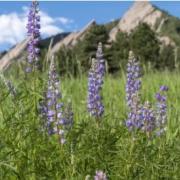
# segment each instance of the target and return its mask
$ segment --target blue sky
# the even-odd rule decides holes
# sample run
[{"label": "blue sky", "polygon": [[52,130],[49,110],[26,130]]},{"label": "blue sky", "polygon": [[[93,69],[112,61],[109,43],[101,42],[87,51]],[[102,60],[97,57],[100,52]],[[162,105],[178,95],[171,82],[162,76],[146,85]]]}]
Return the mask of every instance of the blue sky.
[{"label": "blue sky", "polygon": [[[115,19],[119,18],[126,12],[133,2],[128,1],[122,2],[123,1],[115,2],[56,2],[51,1],[47,2],[40,2],[40,8],[43,17],[42,22],[43,30],[42,28],[42,33],[44,37],[49,35],[54,34],[65,31],[76,31],[80,29],[87,24],[90,20],[95,19],[97,23],[105,23]],[[26,17],[28,9],[27,7],[30,5],[30,2],[0,2],[0,29],[1,33],[0,38],[0,51],[7,49],[16,43],[20,41],[25,38],[26,34],[25,23],[26,25]],[[171,14],[180,18],[180,2],[160,2],[156,1],[151,3],[162,9],[167,11]]]}]

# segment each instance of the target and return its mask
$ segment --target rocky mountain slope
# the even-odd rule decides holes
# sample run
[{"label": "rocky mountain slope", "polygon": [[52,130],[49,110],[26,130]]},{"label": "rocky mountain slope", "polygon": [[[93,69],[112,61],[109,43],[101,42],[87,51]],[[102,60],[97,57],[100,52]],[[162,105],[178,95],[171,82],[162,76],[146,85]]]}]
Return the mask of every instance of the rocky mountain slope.
[{"label": "rocky mountain slope", "polygon": [[[77,32],[67,33],[62,33],[58,34],[55,36],[50,37],[40,41],[40,48],[48,48],[49,44],[50,46],[50,41],[53,40],[52,48],[50,53],[53,54],[57,52],[62,46],[71,47],[72,47],[80,40],[82,40],[85,35],[92,26],[96,24],[95,20],[91,20],[81,31]],[[28,39],[25,40],[19,43],[8,51],[5,55],[0,58],[0,70],[3,70],[7,68],[14,60],[21,59],[24,53],[27,46],[28,40]]]},{"label": "rocky mountain slope", "polygon": [[[180,47],[180,20],[157,8],[153,6],[150,2],[146,1],[142,2],[136,1],[123,16],[112,28],[109,33],[109,38],[108,42],[116,41],[116,36],[119,31],[125,32],[129,34],[141,23],[145,23],[149,25],[157,34],[160,41],[165,45],[170,45],[176,47],[176,46]],[[83,40],[84,37],[89,30],[91,28],[97,23],[93,20],[87,24],[83,29],[78,32],[66,33],[59,34],[41,41],[39,46],[42,48],[46,48],[49,46],[51,39],[53,39],[53,43],[51,51],[51,54],[58,52],[61,47],[65,46],[69,48],[73,48],[77,43],[78,41]],[[22,59],[22,55],[26,48],[27,44],[27,40],[25,40],[18,44],[7,52],[5,55],[1,55],[0,60],[0,70],[6,69],[13,61],[18,59]]]},{"label": "rocky mountain slope", "polygon": [[175,44],[173,40],[169,37],[168,36],[160,35],[161,30],[163,26],[168,19],[168,18],[164,12],[155,7],[148,1],[143,1],[145,2],[140,1],[136,1],[124,15],[120,20],[117,26],[114,27],[110,32],[109,37],[109,41],[115,41],[116,37],[116,34],[120,31],[125,32],[129,34],[141,23],[145,23],[149,25],[152,29],[158,33],[159,33],[158,39],[164,44],[166,45],[170,45],[175,46]]},{"label": "rocky mountain slope", "polygon": [[58,52],[58,51],[62,46],[71,47],[75,46],[79,40],[83,40],[83,38],[90,28],[94,26],[96,24],[95,20],[93,20],[89,22],[81,31],[77,32],[73,32],[71,33],[61,41],[57,43],[56,44],[52,49],[51,52],[51,54],[53,54],[57,52]]},{"label": "rocky mountain slope", "polygon": [[159,10],[154,7],[147,1],[143,2],[139,1],[136,1],[133,5],[124,15],[119,22],[117,26],[112,29],[109,35],[110,36],[110,40],[115,40],[116,35],[118,31],[121,31],[129,33],[136,27],[137,27],[139,23],[146,23],[152,27],[152,29],[155,29],[155,26],[158,19],[161,18],[163,13]]}]

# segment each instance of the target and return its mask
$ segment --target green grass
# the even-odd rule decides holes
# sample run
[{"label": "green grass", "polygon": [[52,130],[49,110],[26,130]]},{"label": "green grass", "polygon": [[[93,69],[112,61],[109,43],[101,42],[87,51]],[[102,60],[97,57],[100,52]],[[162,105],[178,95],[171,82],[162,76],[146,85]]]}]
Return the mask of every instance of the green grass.
[{"label": "green grass", "polygon": [[108,75],[105,79],[102,95],[105,108],[105,114],[99,127],[93,118],[90,118],[86,110],[87,80],[86,76],[77,79],[61,78],[61,87],[64,103],[71,99],[74,113],[74,125],[67,138],[67,143],[63,147],[57,142],[57,138],[53,136],[49,137],[42,129],[42,121],[37,112],[37,103],[38,99],[42,98],[42,91],[45,81],[40,80],[36,80],[36,92],[33,91],[33,79],[24,80],[23,76],[15,82],[18,91],[18,95],[15,99],[11,97],[1,81],[0,105],[0,179],[7,180],[21,179],[30,180],[60,179],[75,180],[84,180],[88,174],[92,180],[96,170],[102,170],[107,173],[108,179],[119,180],[130,179],[134,180],[159,179],[180,179],[180,124],[180,95],[179,91],[180,87],[180,73],[160,72],[155,73],[149,73],[145,74],[142,80],[143,84],[141,93],[142,97],[142,101],[148,100],[154,104],[155,102],[155,94],[158,90],[160,85],[164,84],[169,86],[168,99],[168,121],[166,134],[161,137],[149,139],[143,133],[137,133],[135,140],[124,125],[127,115],[127,111],[125,99],[125,75],[123,74],[115,78]]}]

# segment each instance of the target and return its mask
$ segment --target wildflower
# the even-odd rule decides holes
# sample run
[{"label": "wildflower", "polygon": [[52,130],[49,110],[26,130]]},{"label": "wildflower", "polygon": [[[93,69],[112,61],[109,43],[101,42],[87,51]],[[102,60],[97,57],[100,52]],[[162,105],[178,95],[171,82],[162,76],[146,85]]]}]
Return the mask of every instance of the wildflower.
[{"label": "wildflower", "polygon": [[99,170],[97,172],[96,170],[96,175],[94,176],[94,180],[107,180],[107,176],[106,175],[103,171]]},{"label": "wildflower", "polygon": [[[49,134],[53,134],[56,133],[61,136],[62,136],[62,132],[60,135],[61,126],[63,121],[62,112],[63,103],[59,100],[61,100],[61,93],[59,89],[60,83],[56,70],[55,64],[54,61],[54,57],[52,57],[49,73],[48,88],[46,94],[46,107],[45,112],[46,110],[47,123]],[[61,142],[61,137],[60,140]]]},{"label": "wildflower", "polygon": [[66,131],[67,130],[72,126],[73,122],[73,114],[71,106],[69,103],[67,107],[65,107],[65,112],[64,110],[64,105],[62,102],[62,97],[60,89],[60,83],[58,75],[56,71],[56,69],[54,61],[54,57],[53,56],[51,62],[50,66],[49,75],[48,86],[46,94],[45,102],[41,102],[40,109],[42,118],[46,119],[46,127],[48,131],[49,135],[57,134],[59,138],[59,142],[63,145],[66,141],[65,137]]},{"label": "wildflower", "polygon": [[136,102],[139,101],[139,91],[141,87],[141,82],[140,78],[141,76],[139,62],[136,60],[132,51],[130,51],[129,56],[129,58],[127,66],[127,75],[126,92],[126,96],[127,106],[128,104],[129,108],[133,108],[134,103],[133,100],[134,98],[138,98],[136,100]]},{"label": "wildflower", "polygon": [[98,80],[99,86],[102,86],[103,82],[103,78],[105,74],[105,61],[103,57],[104,57],[104,55],[102,49],[102,44],[101,41],[98,45],[97,51],[96,54],[96,58],[98,63],[98,67],[97,71],[98,75]]},{"label": "wildflower", "polygon": [[160,87],[160,91],[168,91],[168,87],[164,85]]},{"label": "wildflower", "polygon": [[99,43],[98,48],[96,55],[96,59],[93,58],[92,60],[92,64],[91,68],[89,72],[88,83],[88,110],[91,116],[93,116],[97,118],[98,119],[103,115],[104,111],[104,107],[102,103],[102,98],[100,94],[100,92],[102,88],[103,83],[103,79],[105,72],[104,61],[102,51],[102,45],[103,44]]},{"label": "wildflower", "polygon": [[164,94],[167,90],[168,92],[168,87],[166,86],[161,86],[159,91],[156,95],[157,104],[156,107],[157,105],[156,116],[157,120],[156,121],[156,125],[158,129],[157,134],[158,135],[162,134],[165,130],[165,125],[167,121],[167,99],[165,95]]},{"label": "wildflower", "polygon": [[28,73],[32,71],[35,66],[37,69],[39,59],[38,56],[39,58],[40,49],[38,47],[40,36],[40,21],[39,10],[38,5],[39,5],[37,1],[33,1],[30,8],[28,16],[27,33],[29,37],[28,48],[27,46],[28,56],[28,65],[26,69],[26,73],[27,71]]},{"label": "wildflower", "polygon": [[134,128],[140,129],[141,128],[143,124],[142,121],[142,111],[141,113],[142,106],[139,102],[139,100],[134,94],[133,100],[131,106],[132,104],[132,107],[129,112],[128,115],[128,119],[126,121],[126,125],[129,129],[130,130],[134,130]]},{"label": "wildflower", "polygon": [[128,115],[128,119],[126,121],[126,126],[131,130],[135,128],[140,128],[142,127],[141,110],[142,107],[140,103],[139,91],[141,87],[141,83],[140,76],[141,78],[139,63],[135,58],[133,53],[134,52],[130,51],[129,56],[129,58],[127,66],[127,74],[126,93],[126,100],[130,111]]},{"label": "wildflower", "polygon": [[134,57],[133,53],[131,52],[130,51],[129,59],[127,67],[127,75],[126,94],[126,98],[127,104],[129,108],[129,112],[128,117],[126,121],[126,126],[131,130],[137,129],[142,131],[146,133],[149,136],[151,133],[156,132],[158,136],[159,135],[165,130],[165,124],[167,120],[167,113],[166,96],[163,95],[164,92],[168,91],[168,87],[166,86],[162,86],[161,85],[160,90],[161,91],[156,94],[157,106],[155,109],[151,106],[149,102],[147,101],[142,105],[140,101],[140,98],[139,91],[141,87],[141,83],[140,78],[141,77],[139,64]]},{"label": "wildflower", "polygon": [[142,121],[142,127],[141,129],[149,136],[150,133],[153,132],[156,127],[156,119],[155,114],[153,109],[148,101],[147,100],[141,110],[142,116],[141,115]]}]

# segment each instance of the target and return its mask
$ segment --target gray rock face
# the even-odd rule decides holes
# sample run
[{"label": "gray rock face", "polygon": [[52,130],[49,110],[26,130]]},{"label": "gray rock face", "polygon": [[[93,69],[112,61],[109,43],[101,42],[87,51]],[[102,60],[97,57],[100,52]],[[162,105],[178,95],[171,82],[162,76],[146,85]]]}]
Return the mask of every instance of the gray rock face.
[{"label": "gray rock face", "polygon": [[[141,23],[146,23],[154,30],[159,34],[158,38],[162,43],[164,45],[170,45],[175,46],[175,43],[168,36],[164,36],[160,35],[161,29],[167,18],[163,17],[163,12],[162,12],[151,5],[151,3],[147,1],[136,1],[130,8],[123,16],[119,21],[119,23],[110,31],[109,36],[109,42],[111,42],[115,40],[118,31],[122,31],[128,33],[128,34]],[[63,38],[58,39],[54,44],[49,50],[49,55],[52,55],[58,52],[60,48],[64,46],[70,48],[71,48],[76,45],[78,41],[83,40],[84,36],[88,32],[90,28],[96,24],[95,20],[91,20],[81,31],[77,32],[67,33],[67,35],[63,35]],[[8,51],[5,55],[1,54],[0,55],[0,70],[3,70],[7,68],[14,61],[12,60],[22,59],[21,57],[27,46],[28,40],[26,39]],[[158,20],[159,24],[156,24]],[[53,39],[51,36],[49,39]],[[156,27],[154,26],[157,25]]]},{"label": "gray rock face", "polygon": [[[71,33],[64,38],[62,39],[53,46],[50,52],[51,55],[57,52],[63,45],[68,47],[72,47],[72,46],[76,45],[76,43],[80,40],[82,40],[87,31],[94,25],[95,25],[95,21],[93,20],[92,20],[79,32],[75,32]],[[4,56],[0,57],[0,71],[3,70],[5,70],[12,62],[18,58],[22,59],[21,58],[21,54],[22,55],[26,48],[28,43],[28,39],[25,40],[19,43],[14,47],[7,52]]]},{"label": "gray rock face", "polygon": [[170,37],[166,36],[158,36],[158,40],[162,43],[163,47],[164,45],[167,46],[169,45],[174,47],[177,45],[175,43]]},{"label": "gray rock face", "polygon": [[110,37],[109,41],[114,41],[117,33],[118,31],[122,31],[128,33],[130,33],[133,29],[139,25],[139,23],[147,23],[153,30],[158,19],[162,17],[162,12],[158,10],[154,7],[147,1],[141,2],[143,1],[135,1],[133,5],[124,15],[119,22],[117,26],[112,29],[109,35]]},{"label": "gray rock face", "polygon": [[89,22],[81,31],[77,32],[73,32],[71,33],[61,41],[54,46],[51,51],[51,54],[54,54],[59,51],[59,50],[62,46],[71,47],[75,46],[79,40],[82,40],[87,32],[88,32],[89,29],[96,24],[95,20],[93,20]]},{"label": "gray rock face", "polygon": [[7,68],[11,63],[14,59],[18,58],[25,49],[27,47],[28,39],[25,40],[20,43],[19,43],[5,54],[0,60],[0,70],[3,70]]}]

